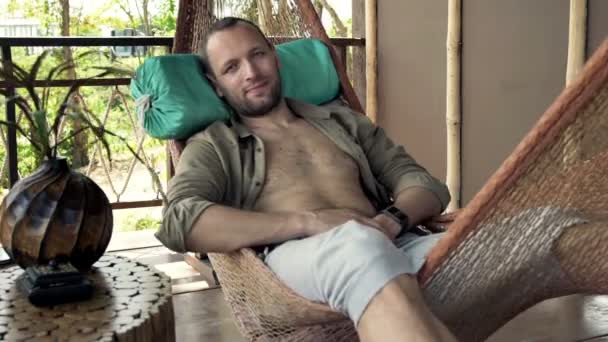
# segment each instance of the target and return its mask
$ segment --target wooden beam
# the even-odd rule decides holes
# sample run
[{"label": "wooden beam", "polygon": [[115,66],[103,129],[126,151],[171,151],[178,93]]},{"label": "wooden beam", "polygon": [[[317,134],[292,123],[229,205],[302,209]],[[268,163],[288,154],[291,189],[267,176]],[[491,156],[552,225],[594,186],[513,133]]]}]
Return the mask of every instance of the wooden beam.
[{"label": "wooden beam", "polygon": [[142,201],[119,202],[115,202],[111,203],[112,210],[129,209],[149,207],[153,207],[162,206],[163,204],[162,200],[146,200]]},{"label": "wooden beam", "polygon": [[377,122],[378,118],[377,89],[377,0],[366,0],[365,5],[365,21],[366,43],[366,110],[367,114],[373,122]]},{"label": "wooden beam", "polygon": [[0,37],[0,46],[25,47],[43,47],[68,46],[73,47],[110,46],[170,46],[173,42],[173,37],[130,37],[126,36],[122,37],[70,37],[55,36],[51,37]]},{"label": "wooden beam", "polygon": [[[350,74],[353,87],[364,108],[366,108],[366,75],[365,48],[363,43],[363,47],[355,46],[352,47],[352,69]],[[353,37],[365,37],[365,0],[352,0],[352,33]]]},{"label": "wooden beam", "polygon": [[[34,87],[61,87],[66,88],[71,86],[77,83],[81,86],[106,86],[125,85],[129,85],[131,81],[131,78],[96,78],[92,79],[71,79],[45,80],[35,80],[32,82]],[[24,88],[28,85],[22,84],[15,84],[10,81],[0,80],[0,89],[11,88]]]},{"label": "wooden beam", "polygon": [[446,45],[447,49],[447,72],[446,95],[446,114],[447,136],[447,169],[446,182],[450,192],[452,199],[448,207],[448,211],[454,211],[460,207],[461,197],[461,89],[461,12],[462,0],[449,0],[448,5],[448,26],[447,41]]},{"label": "wooden beam", "polygon": [[216,287],[220,285],[217,280],[213,273],[213,269],[208,260],[206,264],[206,262],[195,256],[188,254],[184,254],[184,261],[193,268],[200,273],[204,280],[208,283],[210,287]]}]

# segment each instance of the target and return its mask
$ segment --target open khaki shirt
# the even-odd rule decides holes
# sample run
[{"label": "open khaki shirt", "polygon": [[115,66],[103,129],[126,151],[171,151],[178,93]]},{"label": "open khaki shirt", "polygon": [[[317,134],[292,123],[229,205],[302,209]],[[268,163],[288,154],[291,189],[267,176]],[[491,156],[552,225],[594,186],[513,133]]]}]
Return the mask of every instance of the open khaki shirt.
[{"label": "open khaki shirt", "polygon": [[[196,134],[189,139],[177,166],[175,176],[168,182],[168,204],[163,210],[163,220],[156,237],[167,247],[178,252],[186,252],[185,240],[190,230],[204,210],[215,204],[219,204],[252,211],[257,198],[264,184],[266,170],[264,142],[236,119],[229,122],[216,122],[203,131]],[[423,187],[434,193],[442,204],[442,211],[447,205],[451,197],[446,187],[423,168],[400,146],[396,145],[388,138],[383,129],[376,126],[365,116],[335,102],[321,107],[287,98],[288,106],[298,115],[323,133],[343,151],[355,160],[359,167],[362,187],[374,206],[379,209],[389,205],[393,196],[410,187]]]}]

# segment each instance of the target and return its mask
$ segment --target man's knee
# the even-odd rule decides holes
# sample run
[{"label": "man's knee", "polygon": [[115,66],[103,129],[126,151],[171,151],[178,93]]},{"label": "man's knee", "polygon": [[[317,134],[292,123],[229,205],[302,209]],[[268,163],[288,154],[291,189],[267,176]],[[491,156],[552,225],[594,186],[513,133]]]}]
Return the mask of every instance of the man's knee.
[{"label": "man's knee", "polygon": [[355,221],[350,221],[333,230],[316,253],[315,267],[318,271],[327,268],[329,273],[334,274],[346,268],[358,269],[365,268],[372,259],[380,257],[389,252],[398,253],[397,249],[384,233],[374,228],[366,226]]},{"label": "man's knee", "polygon": [[407,268],[403,267],[403,255],[383,233],[373,228],[350,221],[335,231],[316,254],[315,265],[315,284],[323,298],[330,306],[347,314],[356,321],[372,296],[389,281],[400,274],[408,273]]},{"label": "man's knee", "polygon": [[391,280],[402,274],[414,274],[417,270],[407,262],[404,254],[380,231],[353,221],[350,221],[325,233],[305,239],[286,242],[268,255],[266,262],[277,275],[299,294],[311,300],[325,302],[335,309],[343,312],[356,322],[372,297]]}]

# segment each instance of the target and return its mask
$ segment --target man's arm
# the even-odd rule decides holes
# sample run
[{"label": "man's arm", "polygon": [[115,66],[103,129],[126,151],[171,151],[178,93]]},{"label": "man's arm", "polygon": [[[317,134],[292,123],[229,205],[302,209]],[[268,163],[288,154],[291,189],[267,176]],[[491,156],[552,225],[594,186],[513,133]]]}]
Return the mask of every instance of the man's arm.
[{"label": "man's arm", "polygon": [[446,186],[415,161],[401,146],[395,144],[386,134],[383,129],[375,125],[366,117],[356,114],[357,123],[357,135],[365,152],[373,172],[379,181],[390,191],[394,201],[394,205],[409,216],[410,224],[416,224],[442,212],[450,201],[450,195]]},{"label": "man's arm", "polygon": [[[404,190],[397,195],[393,204],[397,208],[408,216],[410,227],[441,213],[442,209],[441,203],[434,193],[425,188],[419,187],[412,187]],[[394,239],[403,228],[392,219],[383,213],[380,213],[373,218],[382,225],[384,233],[391,239]]]},{"label": "man's arm", "polygon": [[302,236],[303,214],[291,213],[268,214],[237,209],[222,205],[225,201],[228,179],[219,156],[212,143],[202,137],[189,143],[183,152],[177,167],[175,176],[170,180],[167,193],[168,203],[163,213],[163,221],[156,237],[170,249],[180,252],[190,251],[201,252],[229,252],[242,247],[268,244]]},{"label": "man's arm", "polygon": [[375,226],[376,222],[351,210],[325,210],[283,213],[263,213],[238,209],[222,205],[225,194],[227,179],[219,157],[211,143],[200,140],[189,143],[181,157],[175,175],[170,181],[167,195],[168,204],[163,213],[163,221],[156,236],[167,247],[178,252],[192,251],[197,252],[229,252],[242,248],[281,242],[295,238],[315,235],[352,219]]},{"label": "man's arm", "polygon": [[220,205],[212,205],[197,220],[187,236],[186,245],[187,250],[202,252],[229,252],[243,248],[280,242],[304,236],[305,232],[305,213],[265,213],[242,210]]},{"label": "man's arm", "polygon": [[247,211],[219,205],[214,205],[205,211],[199,218],[187,237],[186,246],[188,250],[203,252],[230,252],[241,248],[283,242],[291,239],[316,235],[333,228],[350,220],[355,220],[359,222],[384,231],[383,223],[375,221],[353,210],[345,209],[323,209],[310,211],[283,213],[266,213]]},{"label": "man's arm", "polygon": [[398,194],[396,197],[393,205],[408,215],[410,226],[418,224],[423,221],[432,217],[440,214],[443,208],[441,203],[436,195],[432,192],[425,188],[419,187],[412,187],[406,189]]}]

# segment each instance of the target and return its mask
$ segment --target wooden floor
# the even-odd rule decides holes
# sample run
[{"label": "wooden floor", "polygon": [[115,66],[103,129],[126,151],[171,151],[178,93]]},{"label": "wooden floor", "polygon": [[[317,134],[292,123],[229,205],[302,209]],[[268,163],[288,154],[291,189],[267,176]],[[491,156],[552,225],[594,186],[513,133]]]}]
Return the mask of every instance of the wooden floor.
[{"label": "wooden floor", "polygon": [[[494,334],[487,342],[560,342],[587,341],[591,342],[608,341],[608,296],[569,296],[543,302],[518,316]],[[240,335],[231,317],[229,309],[224,300],[220,288],[216,288],[197,292],[175,295],[173,300],[175,309],[176,321],[176,336],[178,342],[208,341],[219,342],[239,342],[244,340]]]},{"label": "wooden floor", "polygon": [[236,342],[245,341],[240,335],[232,318],[228,307],[225,302],[220,288],[216,288],[195,292],[186,293],[174,295],[173,300],[175,313],[176,329],[176,341],[181,342],[207,341],[212,342]]},{"label": "wooden floor", "polygon": [[[183,261],[183,255],[173,253],[160,245],[150,234],[137,232],[121,236],[113,241],[108,249],[108,253],[122,255],[153,266],[171,277],[173,286],[173,298],[176,326],[176,337],[178,342],[239,342],[244,341],[237,329],[222,293],[221,288],[210,286],[202,280],[199,273]],[[539,304],[521,314],[490,337],[486,342],[591,342],[608,341],[608,296],[571,296],[549,300]]]},{"label": "wooden floor", "polygon": [[[244,341],[237,329],[220,288],[211,288],[205,285],[193,287],[185,291],[180,290],[181,286],[204,283],[196,271],[183,262],[183,256],[172,252],[160,246],[150,233],[130,233],[115,240],[109,249],[110,253],[124,255],[152,265],[171,276],[174,287],[174,294],[173,298],[176,322],[176,337],[178,342],[237,342]],[[518,316],[490,337],[486,342],[591,342],[608,341],[608,296],[582,296],[578,295],[553,299],[536,305]],[[137,246],[146,248],[131,248]]]}]

